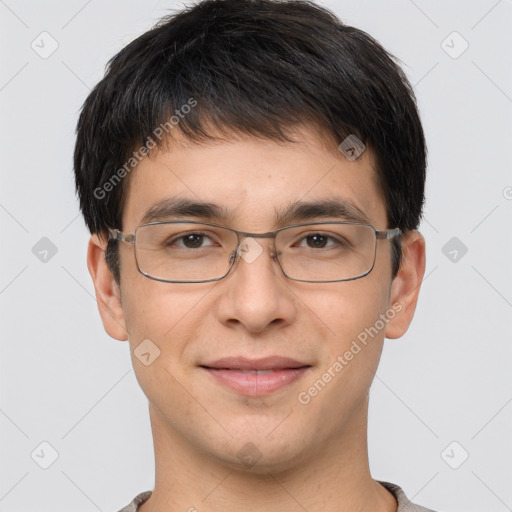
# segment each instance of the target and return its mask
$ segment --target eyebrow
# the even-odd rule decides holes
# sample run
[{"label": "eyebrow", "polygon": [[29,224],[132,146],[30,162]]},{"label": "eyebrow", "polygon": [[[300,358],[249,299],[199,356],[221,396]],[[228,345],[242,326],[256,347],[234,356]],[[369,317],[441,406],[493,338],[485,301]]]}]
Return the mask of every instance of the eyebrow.
[{"label": "eyebrow", "polygon": [[275,217],[276,223],[283,225],[299,222],[308,221],[321,218],[322,219],[330,218],[343,219],[344,221],[367,224],[369,221],[367,215],[353,203],[345,199],[339,198],[330,198],[308,202],[300,201],[294,202],[280,212],[276,212]]},{"label": "eyebrow", "polygon": [[160,221],[171,220],[175,218],[199,218],[210,221],[215,220],[219,220],[231,219],[232,215],[224,207],[211,203],[195,201],[183,198],[174,198],[170,197],[159,201],[149,208],[144,214],[141,220],[141,224]]},{"label": "eyebrow", "polygon": [[[315,219],[340,218],[348,222],[368,224],[369,220],[366,214],[354,204],[348,200],[337,197],[312,201],[294,201],[284,208],[274,212],[274,218],[276,225],[284,226],[294,223],[315,220]],[[159,201],[150,207],[142,216],[141,224],[183,218],[200,219],[206,221],[226,222],[233,221],[236,216],[224,207],[213,203],[196,201],[184,198],[175,198],[171,197]]]}]

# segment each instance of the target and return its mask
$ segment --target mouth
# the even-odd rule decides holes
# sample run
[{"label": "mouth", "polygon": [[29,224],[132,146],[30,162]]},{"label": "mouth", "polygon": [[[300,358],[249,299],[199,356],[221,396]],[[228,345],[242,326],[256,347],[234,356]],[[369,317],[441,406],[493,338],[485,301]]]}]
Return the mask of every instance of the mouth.
[{"label": "mouth", "polygon": [[262,396],[272,393],[289,385],[301,378],[313,366],[309,364],[284,357],[273,356],[260,359],[249,359],[242,357],[225,358],[200,366],[204,370],[218,383],[227,387],[242,395],[251,396]]}]

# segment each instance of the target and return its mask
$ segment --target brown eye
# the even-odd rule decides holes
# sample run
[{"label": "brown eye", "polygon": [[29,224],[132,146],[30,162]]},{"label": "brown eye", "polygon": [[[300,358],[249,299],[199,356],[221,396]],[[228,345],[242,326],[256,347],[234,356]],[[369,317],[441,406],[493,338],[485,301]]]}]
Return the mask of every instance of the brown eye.
[{"label": "brown eye", "polygon": [[192,234],[182,237],[184,245],[189,248],[196,248],[201,247],[202,244],[204,239],[204,235],[198,234]]},{"label": "brown eye", "polygon": [[326,245],[329,237],[323,236],[325,235],[323,235],[317,234],[306,237],[306,238],[308,246],[312,247],[313,248],[324,248]]},{"label": "brown eye", "polygon": [[166,243],[167,247],[177,246],[181,248],[196,249],[213,245],[212,241],[209,236],[201,233],[187,233],[187,234],[172,238]]}]

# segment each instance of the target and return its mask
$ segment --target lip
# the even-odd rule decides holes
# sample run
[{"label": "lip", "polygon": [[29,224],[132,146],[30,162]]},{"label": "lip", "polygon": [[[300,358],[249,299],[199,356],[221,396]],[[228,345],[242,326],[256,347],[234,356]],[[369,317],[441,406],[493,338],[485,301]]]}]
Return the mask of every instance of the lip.
[{"label": "lip", "polygon": [[[272,356],[258,359],[250,359],[243,357],[228,357],[200,366],[218,382],[241,394],[248,396],[263,396],[276,391],[294,382],[300,378],[310,369],[311,365],[286,357]],[[266,373],[255,373],[259,371]]]},{"label": "lip", "polygon": [[256,359],[252,359],[241,356],[235,357],[227,357],[205,364],[200,365],[202,366],[217,369],[240,370],[274,370],[299,368],[310,365],[304,362],[301,362],[288,357],[276,356],[272,356]]}]

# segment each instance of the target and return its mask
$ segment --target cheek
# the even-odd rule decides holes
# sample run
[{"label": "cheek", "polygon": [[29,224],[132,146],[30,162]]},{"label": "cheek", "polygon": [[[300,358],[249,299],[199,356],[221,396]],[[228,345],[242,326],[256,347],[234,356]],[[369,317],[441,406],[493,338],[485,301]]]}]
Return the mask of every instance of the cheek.
[{"label": "cheek", "polygon": [[128,328],[132,362],[136,377],[141,388],[152,403],[163,404],[169,401],[169,397],[173,396],[172,403],[179,403],[181,408],[185,407],[186,397],[182,396],[183,390],[179,384],[188,378],[188,374],[194,363],[193,358],[186,355],[190,352],[190,340],[197,339],[200,322],[193,320],[201,317],[201,312],[196,311],[201,303],[196,294],[169,290],[173,285],[149,280],[142,275],[141,277],[145,282],[130,287],[130,292],[123,302],[123,308]]},{"label": "cheek", "polygon": [[[328,326],[326,338],[321,341],[324,350],[319,372],[320,379],[324,382],[332,382],[324,396],[325,404],[333,402],[341,406],[350,408],[352,403],[362,400],[370,386],[381,356],[386,325],[379,317],[386,310],[386,292],[376,274],[372,280],[371,274],[363,279],[336,284],[336,288],[328,293],[318,294],[315,311],[319,321]],[[311,301],[316,297],[312,296]]]},{"label": "cheek", "polygon": [[210,296],[211,284],[195,285],[164,283],[148,279],[140,274],[131,281],[129,291],[123,299],[123,309],[128,330],[130,346],[133,353],[142,342],[148,339],[155,344],[159,351],[158,362],[170,371],[181,373],[198,363],[194,358],[194,349],[198,343],[205,347],[209,342],[208,334],[212,332],[205,326],[212,306]]},{"label": "cheek", "polygon": [[178,292],[174,289],[176,285],[149,280],[141,275],[137,283],[131,283],[129,292],[123,301],[123,308],[130,337],[135,341],[142,336],[163,341],[173,338],[173,333],[179,331],[181,326],[187,323],[187,316],[195,315],[199,300],[197,294],[184,292]]},{"label": "cheek", "polygon": [[358,335],[377,321],[385,305],[385,294],[378,280],[370,278],[371,274],[363,279],[334,284],[331,289],[324,289],[316,293],[310,293],[305,303],[309,304],[319,324],[324,326],[329,338],[333,339],[332,348],[338,352],[346,349]]}]

